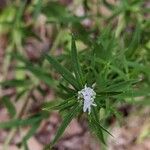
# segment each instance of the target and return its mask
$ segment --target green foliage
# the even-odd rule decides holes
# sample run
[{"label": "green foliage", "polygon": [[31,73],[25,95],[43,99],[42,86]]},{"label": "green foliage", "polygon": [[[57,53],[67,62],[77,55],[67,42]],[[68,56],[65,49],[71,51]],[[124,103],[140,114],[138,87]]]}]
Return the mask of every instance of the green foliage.
[{"label": "green foliage", "polygon": [[[106,0],[98,1],[96,3],[85,0],[81,2],[77,2],[71,3],[72,7],[68,7],[57,1],[46,1],[39,0],[35,1],[14,1],[1,10],[0,19],[0,36],[7,36],[7,41],[4,58],[2,66],[2,80],[0,79],[0,92],[6,89],[12,89],[16,92],[12,97],[6,94],[0,93],[2,105],[8,112],[11,119],[6,122],[0,122],[0,128],[3,129],[21,128],[23,126],[30,126],[28,133],[24,136],[21,143],[24,148],[28,149],[27,140],[36,133],[41,121],[45,119],[53,111],[58,111],[62,118],[62,123],[59,127],[53,140],[44,148],[48,149],[56,144],[73,118],[82,117],[86,117],[91,132],[94,133],[103,144],[107,145],[106,136],[112,134],[106,129],[108,128],[107,119],[114,115],[118,120],[122,117],[118,109],[123,103],[133,105],[138,105],[145,106],[150,104],[149,100],[150,96],[150,59],[149,22],[147,18],[148,10],[146,7],[146,2],[139,0],[123,0],[115,4],[110,3]],[[83,113],[83,100],[78,100],[78,91],[82,90],[86,84],[90,87],[94,86],[94,90],[96,94],[95,102],[97,106],[91,108],[91,114]],[[33,103],[37,102],[33,92],[43,96],[47,94],[45,89],[52,90],[55,96],[53,102],[48,99],[42,99],[40,109],[34,115],[29,113],[25,114],[24,109],[29,101]],[[32,38],[42,44],[33,49],[33,54],[39,53],[39,57],[34,60],[27,56],[26,49],[27,41]],[[109,10],[110,14],[103,14],[97,9],[101,6]],[[18,114],[16,103],[21,101],[24,104],[20,113]],[[83,6],[83,14],[77,15],[76,12],[78,6]],[[44,45],[46,40],[51,42],[49,49]],[[11,69],[13,69],[13,78],[8,78]],[[43,43],[44,48],[40,48]],[[24,115],[29,117],[24,118]]]},{"label": "green foliage", "polygon": [[77,54],[76,44],[75,43],[75,39],[73,35],[72,36],[72,42],[71,47],[72,45],[71,50],[71,55],[73,67],[76,78],[76,79],[80,85],[80,88],[82,88],[84,84],[83,83],[83,76],[81,68],[79,62]]},{"label": "green foliage", "polygon": [[59,64],[59,62],[52,57],[48,55],[45,55],[46,58],[55,68],[64,78],[66,80],[74,87],[77,89],[79,89],[79,84],[75,79],[73,75],[70,73],[72,72],[70,72],[65,68]]},{"label": "green foliage", "polygon": [[58,140],[63,133],[66,128],[73,118],[76,117],[76,116],[79,112],[81,108],[78,103],[76,104],[72,107],[72,108],[64,118],[64,119],[55,136],[53,142],[52,140],[52,145],[54,145]]},{"label": "green foliage", "polygon": [[7,109],[11,117],[14,117],[16,113],[16,112],[15,108],[13,104],[9,99],[9,97],[5,96],[4,96],[2,100],[2,101]]},{"label": "green foliage", "polygon": [[17,127],[22,126],[31,125],[38,122],[42,119],[42,116],[40,115],[38,116],[34,116],[26,119],[20,120],[22,119],[15,119],[5,122],[4,122],[0,124],[0,128],[5,128],[5,129]]}]

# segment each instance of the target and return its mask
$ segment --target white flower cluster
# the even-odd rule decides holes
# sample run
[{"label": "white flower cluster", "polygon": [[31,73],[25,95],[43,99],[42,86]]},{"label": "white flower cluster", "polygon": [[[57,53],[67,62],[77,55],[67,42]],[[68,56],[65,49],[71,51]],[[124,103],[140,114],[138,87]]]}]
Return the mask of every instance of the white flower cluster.
[{"label": "white flower cluster", "polygon": [[83,111],[86,112],[88,110],[89,115],[91,111],[91,106],[97,106],[94,102],[95,96],[96,98],[96,93],[95,92],[92,88],[88,87],[85,85],[84,89],[83,89],[80,91],[78,91],[78,99],[83,99],[84,100]]}]

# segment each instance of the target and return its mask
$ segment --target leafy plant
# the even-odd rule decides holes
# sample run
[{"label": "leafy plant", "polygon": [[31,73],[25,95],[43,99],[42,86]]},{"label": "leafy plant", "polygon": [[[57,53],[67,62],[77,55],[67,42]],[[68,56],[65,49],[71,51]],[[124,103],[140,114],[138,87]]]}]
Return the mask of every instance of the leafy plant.
[{"label": "leafy plant", "polygon": [[[9,129],[10,131],[4,143],[4,149],[6,149],[17,130],[25,126],[30,126],[28,131],[19,144],[28,150],[28,140],[37,132],[41,122],[49,116],[51,112],[57,110],[62,118],[62,122],[58,129],[54,138],[49,144],[45,146],[45,149],[49,149],[57,144],[63,133],[73,118],[81,119],[86,118],[90,131],[96,135],[100,141],[105,145],[107,145],[106,136],[111,134],[107,129],[109,128],[108,119],[114,115],[119,120],[122,116],[118,109],[123,104],[129,104],[133,106],[138,105],[142,106],[149,105],[150,87],[150,68],[149,70],[150,60],[149,21],[147,17],[149,9],[146,7],[147,1],[135,0],[124,0],[114,4],[106,0],[98,1],[78,1],[71,4],[72,7],[68,7],[57,1],[44,1],[40,0],[34,1],[14,1],[10,1],[9,5],[0,10],[0,38],[6,37],[6,45],[4,48],[4,58],[2,55],[2,70],[0,76],[0,95],[2,108],[6,108],[10,117],[8,121],[4,122],[0,122],[0,129]],[[34,93],[35,92],[42,96],[40,107],[37,112],[26,112],[29,101],[34,104],[38,101]],[[38,58],[32,60],[27,54],[26,49],[28,39],[31,43],[27,46],[34,46],[33,38],[36,43],[37,47],[33,47],[33,51],[30,55],[38,53]],[[52,90],[55,94],[54,101],[49,101],[44,97],[47,93],[47,89]],[[2,92],[8,89],[12,89],[16,92],[11,96]],[[79,7],[83,7],[80,15],[76,14]],[[12,69],[13,71],[13,78],[8,78]],[[91,96],[89,100],[84,94],[87,92]],[[20,108],[16,107],[18,102],[22,103]],[[104,14],[100,10],[104,8],[107,10]],[[48,46],[45,44],[48,40]],[[40,48],[43,43],[44,47]]]},{"label": "leafy plant", "polygon": [[[92,61],[89,65],[95,64],[95,66],[85,66],[94,70],[86,71],[86,68],[82,69],[82,67],[79,62],[79,56],[77,55],[77,51],[75,42],[75,38],[76,37],[72,36],[71,54],[72,70],[68,70],[61,65],[56,59],[49,55],[45,54],[45,57],[49,62],[61,75],[68,86],[60,86],[60,91],[64,90],[66,95],[71,95],[72,97],[67,98],[62,102],[57,105],[52,105],[42,108],[48,110],[52,110],[56,109],[62,113],[64,110],[65,114],[63,121],[58,130],[54,139],[51,144],[54,145],[63,133],[65,129],[70,122],[74,117],[83,113],[83,101],[78,99],[78,92],[83,89],[85,84],[88,84],[88,86],[92,87],[92,84],[95,84],[96,98],[95,102],[96,104],[96,108],[92,107],[92,112],[89,116],[87,113],[87,117],[89,121],[89,126],[91,130],[95,133],[100,140],[102,142],[105,144],[104,136],[103,135],[103,130],[111,135],[103,126],[102,128],[101,122],[98,115],[101,109],[103,109],[116,115],[116,111],[111,111],[118,105],[116,104],[121,102],[120,96],[124,95],[128,97],[128,93],[133,93],[132,86],[138,82],[134,79],[126,77],[126,75],[123,70],[126,68],[119,66],[114,66],[115,60],[111,56],[109,51],[109,58],[102,55],[102,58],[98,58],[101,56],[97,55],[99,54],[91,56],[90,61]],[[105,59],[109,60],[110,57],[110,64],[105,64]],[[106,65],[106,70],[100,68],[101,64],[102,65]],[[111,45],[107,41],[106,44]],[[88,60],[82,60],[86,62]],[[97,67],[99,64],[99,68]],[[132,96],[134,97],[134,93]],[[101,43],[104,44],[106,43]],[[105,46],[107,45],[102,45]],[[95,52],[96,54],[96,49]]]}]

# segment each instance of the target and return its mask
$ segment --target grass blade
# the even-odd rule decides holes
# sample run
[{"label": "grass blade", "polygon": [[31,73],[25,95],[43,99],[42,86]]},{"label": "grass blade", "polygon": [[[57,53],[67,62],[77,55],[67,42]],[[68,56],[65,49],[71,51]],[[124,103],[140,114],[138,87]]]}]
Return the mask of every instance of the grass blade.
[{"label": "grass blade", "polygon": [[[99,113],[98,109],[94,108],[93,109],[92,113],[93,117],[92,118],[94,123],[96,123],[94,124],[98,126],[97,127],[101,128],[103,130],[113,137],[113,135],[107,130],[102,126],[100,125],[99,114]],[[94,120],[94,118],[95,118],[95,119]]]},{"label": "grass blade", "polygon": [[63,133],[68,125],[74,117],[78,114],[80,107],[79,108],[79,103],[73,107],[71,111],[70,109],[70,113],[65,116],[63,121],[57,132],[55,137],[51,144],[54,145],[56,143]]},{"label": "grass blade", "polygon": [[22,126],[31,125],[39,121],[40,119],[41,121],[41,116],[37,116],[39,117],[33,117],[21,120],[22,119],[15,119],[5,122],[1,122],[0,125],[0,129],[3,128],[1,129],[5,128],[3,129],[9,129],[10,128]]},{"label": "grass blade", "polygon": [[82,71],[80,66],[79,61],[77,54],[76,44],[75,43],[75,39],[73,35],[72,36],[71,51],[71,55],[73,66],[74,72],[77,80],[81,87],[83,86],[83,76]]},{"label": "grass blade", "polygon": [[45,55],[45,57],[49,62],[56,70],[56,71],[60,73],[64,79],[70,83],[75,89],[79,90],[80,88],[78,83],[75,79],[73,75],[70,73],[72,72],[70,72],[65,68],[56,60],[52,57],[48,55]]},{"label": "grass blade", "polygon": [[8,80],[1,82],[0,83],[1,86],[4,87],[8,87],[6,86],[13,87],[28,87],[30,85],[30,81],[26,79],[22,80],[24,79],[20,80],[22,79],[11,79],[13,80]]},{"label": "grass blade", "polygon": [[138,82],[137,80],[130,80],[126,81],[122,81],[118,83],[115,83],[105,88],[104,91],[111,92],[117,92],[124,91],[128,89],[129,89],[130,86]]},{"label": "grass blade", "polygon": [[31,65],[29,66],[27,65],[23,67],[18,67],[18,69],[20,69],[24,70],[24,69],[28,70],[36,77],[40,80],[46,83],[46,84],[50,86],[54,85],[54,83],[52,79],[51,80],[51,75],[49,74],[41,68],[39,66],[35,66]]},{"label": "grass blade", "polygon": [[101,129],[102,128],[97,127],[93,121],[93,120],[90,116],[89,118],[89,122],[88,120],[89,127],[91,130],[92,131],[93,131],[100,141],[101,142],[105,145],[106,145],[103,133]]},{"label": "grass blade", "polygon": [[8,110],[9,113],[11,117],[15,116],[16,112],[16,110],[13,104],[10,100],[8,96],[4,96],[2,99],[2,101]]}]

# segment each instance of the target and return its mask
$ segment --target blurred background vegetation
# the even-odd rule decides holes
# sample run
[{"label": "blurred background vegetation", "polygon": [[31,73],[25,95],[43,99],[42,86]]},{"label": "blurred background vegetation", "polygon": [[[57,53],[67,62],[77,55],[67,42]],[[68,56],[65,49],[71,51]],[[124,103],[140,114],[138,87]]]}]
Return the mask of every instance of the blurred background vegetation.
[{"label": "blurred background vegetation", "polygon": [[[63,79],[54,71],[50,64],[43,59],[43,54],[47,54],[55,56],[55,58],[71,71],[70,47],[71,49],[71,33],[75,33],[77,48],[82,68],[84,68],[84,72],[93,72],[93,73],[86,73],[87,83],[93,83],[95,71],[100,72],[96,82],[99,86],[99,89],[103,89],[106,85],[111,83],[113,89],[126,90],[131,91],[129,82],[125,82],[120,85],[115,85],[115,80],[121,79],[127,81],[133,78],[136,83],[132,85],[133,91],[118,97],[120,102],[109,104],[108,112],[102,109],[100,113],[102,124],[108,127],[115,137],[117,142],[108,138],[108,147],[106,149],[122,149],[126,150],[135,149],[143,150],[150,149],[150,112],[149,108],[150,102],[150,13],[150,2],[147,0],[54,0],[0,0],[0,150],[25,149],[32,149],[40,150],[51,141],[61,121],[60,113],[43,111],[42,108],[52,101],[60,100],[60,97],[64,97],[62,90],[61,82],[65,84]],[[53,149],[64,150],[68,149],[71,150],[89,149],[94,150],[104,147],[97,142],[89,132],[85,118],[84,117],[77,120],[74,119],[62,138]],[[90,67],[90,63],[96,67]]]}]

